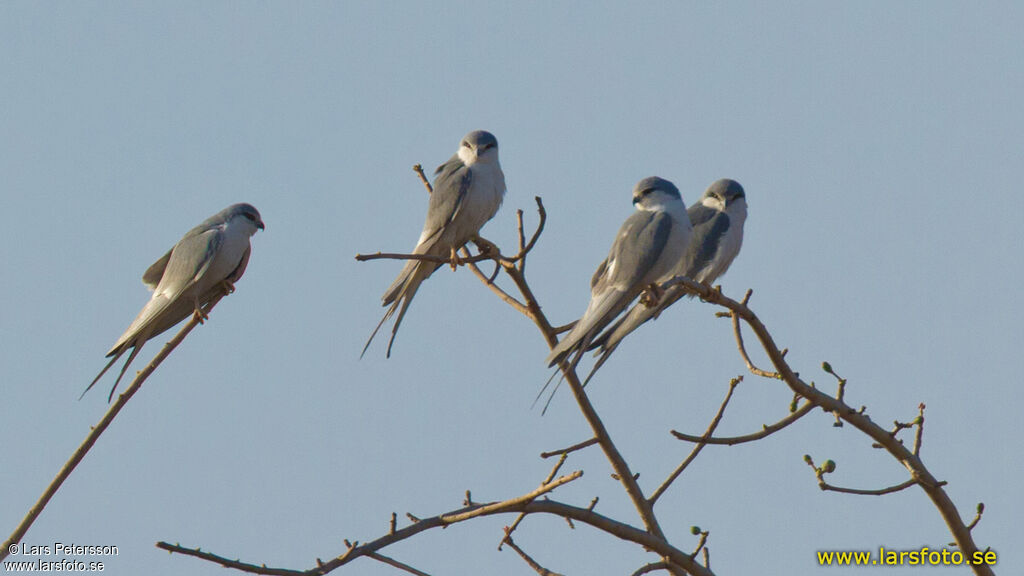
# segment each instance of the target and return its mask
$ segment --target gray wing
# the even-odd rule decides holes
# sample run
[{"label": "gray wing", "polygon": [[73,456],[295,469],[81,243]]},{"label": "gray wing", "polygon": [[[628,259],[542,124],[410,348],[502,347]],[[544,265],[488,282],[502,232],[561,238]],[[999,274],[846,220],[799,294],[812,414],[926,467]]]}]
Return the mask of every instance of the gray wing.
[{"label": "gray wing", "polygon": [[585,313],[565,338],[556,345],[546,360],[549,366],[558,363],[580,346],[587,347],[591,339],[621,313],[643,289],[650,278],[651,272],[667,244],[673,224],[670,216],[660,212],[639,211],[630,216],[619,230],[608,257],[599,267],[592,280],[591,300]]},{"label": "gray wing", "polygon": [[145,271],[142,278],[143,282],[150,290],[154,290],[159,283],[162,277],[173,250],[174,249],[168,250],[166,254],[158,260]]},{"label": "gray wing", "polygon": [[[172,250],[165,266],[163,274],[150,300],[107,355],[115,355],[128,346],[139,346],[142,342],[137,341],[140,336],[146,340],[170,328],[186,317],[194,310],[195,302],[188,298],[180,297],[201,279],[215,258],[223,239],[223,233],[215,229],[201,233],[186,235]],[[196,295],[203,298],[209,295]]]},{"label": "gray wing", "polygon": [[[173,247],[146,270],[142,277],[143,282],[150,290],[154,290],[160,282],[162,278],[174,247]],[[180,243],[185,240],[203,233],[212,228],[223,220],[221,214],[217,214],[190,230],[179,242]]]},{"label": "gray wing", "polygon": [[672,229],[672,218],[663,212],[638,211],[629,217],[620,229],[607,260],[607,273],[602,279],[610,285],[625,289],[643,288],[642,284],[660,257],[666,246]]},{"label": "gray wing", "polygon": [[[695,279],[699,272],[710,264],[718,251],[720,240],[726,233],[730,226],[730,220],[727,214],[701,206],[704,210],[697,216],[701,219],[694,222],[694,216],[691,212],[691,223],[693,227],[693,233],[691,241],[688,245],[682,261],[685,265],[683,272],[685,276]],[[703,214],[708,211],[712,214]]]},{"label": "gray wing", "polygon": [[[425,253],[427,248],[432,246],[441,235],[447,225],[455,219],[461,207],[472,180],[472,174],[468,167],[455,155],[436,169],[433,188],[428,207],[427,215],[423,230],[417,248],[417,253]],[[422,252],[418,251],[421,246],[425,248]]]}]

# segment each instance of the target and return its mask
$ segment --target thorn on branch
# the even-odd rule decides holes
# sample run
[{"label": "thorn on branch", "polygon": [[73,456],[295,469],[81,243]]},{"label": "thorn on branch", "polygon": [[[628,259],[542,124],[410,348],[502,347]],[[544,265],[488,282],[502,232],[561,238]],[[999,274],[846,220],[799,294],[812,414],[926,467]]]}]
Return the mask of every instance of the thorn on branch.
[{"label": "thorn on branch", "polygon": [[599,497],[595,496],[587,507],[586,509],[589,511],[592,511],[599,501]]}]

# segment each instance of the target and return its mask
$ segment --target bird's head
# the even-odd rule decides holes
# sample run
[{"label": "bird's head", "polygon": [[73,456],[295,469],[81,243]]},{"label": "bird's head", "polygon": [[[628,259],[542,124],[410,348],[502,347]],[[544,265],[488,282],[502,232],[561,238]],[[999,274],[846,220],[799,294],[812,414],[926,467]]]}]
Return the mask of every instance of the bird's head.
[{"label": "bird's head", "polygon": [[632,201],[636,209],[651,211],[660,210],[674,202],[682,203],[682,199],[678,188],[671,182],[660,177],[652,176],[643,179],[637,183],[633,190]]},{"label": "bird's head", "polygon": [[226,221],[230,221],[234,219],[240,219],[240,221],[248,223],[252,228],[250,235],[255,234],[256,230],[264,230],[265,226],[257,209],[249,203],[240,203],[229,207]]},{"label": "bird's head", "polygon": [[494,135],[489,132],[481,130],[477,130],[469,133],[461,140],[458,156],[462,162],[468,166],[481,162],[498,162],[498,143]]},{"label": "bird's head", "polygon": [[715,181],[711,184],[702,196],[701,203],[705,206],[712,209],[724,212],[729,210],[729,208],[743,204],[745,205],[745,192],[742,186],[736,181],[731,179],[726,178]]}]

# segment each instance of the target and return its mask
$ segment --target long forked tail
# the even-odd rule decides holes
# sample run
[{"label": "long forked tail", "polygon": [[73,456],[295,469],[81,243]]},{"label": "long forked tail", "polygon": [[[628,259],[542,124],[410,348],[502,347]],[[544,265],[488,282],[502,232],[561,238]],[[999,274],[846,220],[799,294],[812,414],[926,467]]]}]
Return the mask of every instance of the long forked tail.
[{"label": "long forked tail", "polygon": [[561,384],[565,379],[565,370],[575,371],[585,351],[582,347],[577,350],[571,350],[567,353],[571,355],[575,352],[571,359],[564,357],[559,362],[558,366],[538,393],[531,407],[535,406],[537,402],[555,378],[557,376],[559,377],[551,391],[542,409],[541,416],[545,415],[557,391]]},{"label": "long forked tail", "polygon": [[[116,389],[126,372],[129,366],[136,357],[142,348],[142,344],[137,344],[132,347],[132,351],[120,372],[108,396],[108,404],[112,399],[113,395]],[[123,355],[127,348],[125,347],[114,355],[108,363],[80,395],[79,400],[81,400],[84,396],[99,380],[119,358]]]},{"label": "long forked tail", "polygon": [[383,317],[371,334],[360,355],[360,359],[364,356],[369,346],[383,325],[397,310],[398,314],[391,332],[386,353],[386,358],[390,358],[391,349],[399,327],[414,296],[423,280],[433,272],[433,268],[426,266],[416,266],[409,275],[403,270],[399,278],[405,277],[404,284],[397,290],[390,288],[385,295],[385,305],[390,305]]},{"label": "long forked tail", "polygon": [[607,360],[617,347],[621,340],[619,340],[609,346],[598,351],[595,355],[600,353],[600,358],[595,363],[588,374],[581,386],[585,388],[590,381],[599,369]]},{"label": "long forked tail", "polygon": [[121,352],[115,355],[94,379],[81,394],[78,400],[81,400],[84,396],[98,381],[120,357],[123,353],[123,349]]}]

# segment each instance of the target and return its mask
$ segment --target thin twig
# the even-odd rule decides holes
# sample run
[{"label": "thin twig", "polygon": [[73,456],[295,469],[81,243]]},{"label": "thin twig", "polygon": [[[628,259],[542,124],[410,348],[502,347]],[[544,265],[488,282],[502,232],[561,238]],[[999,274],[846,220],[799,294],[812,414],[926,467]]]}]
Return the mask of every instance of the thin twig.
[{"label": "thin twig", "polygon": [[509,538],[507,538],[506,544],[510,547],[536,572],[541,576],[564,576],[556,572],[551,571],[545,568],[538,563]]},{"label": "thin twig", "polygon": [[[493,279],[487,277],[479,268],[475,263],[469,262],[468,266],[475,276],[479,279],[505,302],[524,315],[529,317],[529,312],[526,306],[494,283]],[[467,249],[463,246],[461,253],[467,255],[469,254]]]},{"label": "thin twig", "polygon": [[366,556],[404,571],[419,576],[430,576],[430,575],[413,567],[376,552],[368,552]]},{"label": "thin twig", "polygon": [[[738,344],[740,354],[747,366],[749,371],[756,375],[768,378],[777,379],[781,379],[781,376],[776,372],[769,372],[756,367],[750,359],[743,341],[738,315],[734,313],[731,316],[734,334]],[[748,289],[741,303],[744,306],[746,306],[752,294],[752,290]]]},{"label": "thin twig", "polygon": [[[232,560],[198,549],[190,549],[165,542],[157,542],[156,547],[172,553],[180,553],[250,573],[286,576],[322,576],[358,558],[397,542],[410,538],[424,531],[481,516],[507,513],[524,512],[531,514],[550,514],[584,523],[626,541],[638,544],[688,571],[694,576],[713,576],[709,570],[695,563],[689,555],[671,546],[662,538],[658,538],[646,531],[612,519],[586,509],[547,499],[537,499],[541,491],[533,491],[533,498],[521,497],[501,503],[478,506],[424,519],[390,534],[364,544],[354,544],[339,556],[327,562],[317,562],[317,566],[305,571],[298,571],[275,568]],[[582,472],[578,472],[571,476],[577,477]]]},{"label": "thin twig", "polygon": [[[100,422],[92,429],[83,442],[66,462],[39,499],[32,507],[4,544],[0,554],[0,561],[8,556],[13,545],[20,542],[32,524],[61,486],[112,422],[117,415],[152,373],[200,321],[198,315],[193,315],[188,323],[177,333],[136,377],[129,386],[110,407]],[[218,291],[203,308],[203,313],[207,315],[225,294]]]},{"label": "thin twig", "polygon": [[978,503],[976,510],[976,515],[972,521],[967,525],[968,530],[972,530],[978,524],[981,519],[984,512],[985,507],[984,503]]},{"label": "thin twig", "polygon": [[[598,443],[633,503],[647,531],[654,537],[667,543],[666,539],[650,504],[645,497],[628,465],[609,435],[602,421],[586,395],[576,372],[563,362],[561,366],[564,376],[580,409],[591,428]],[[549,347],[553,349],[557,342],[557,335],[543,312],[524,276],[514,265],[503,261],[503,266],[507,274],[518,288],[529,311],[529,316],[539,328]],[[541,222],[538,228],[538,232],[526,247],[527,252],[531,249],[538,236],[545,219],[542,205],[538,196],[537,200],[541,215]]]},{"label": "thin twig", "polygon": [[816,466],[812,458],[808,455],[804,455],[804,461],[813,469],[817,479],[819,488],[823,491],[831,491],[848,494],[859,495],[869,495],[876,496],[885,495],[897,492],[918,484],[918,481],[911,479],[899,484],[880,489],[857,489],[840,487],[830,484],[824,480],[824,475],[832,473],[836,468],[835,462],[831,460],[827,460],[820,466]]},{"label": "thin twig", "polygon": [[599,441],[595,438],[591,438],[587,440],[573,445],[566,448],[549,452],[542,452],[540,455],[541,458],[546,459],[553,456],[560,455],[564,455],[587,447],[597,443]]},{"label": "thin twig", "polygon": [[[518,245],[519,253],[525,253],[525,236],[524,232],[523,209],[517,209],[516,213],[517,227]],[[519,269],[520,273],[523,273],[525,269],[525,257],[519,261]]]},{"label": "thin twig", "polygon": [[[940,514],[954,538],[956,544],[966,558],[978,551],[970,531],[963,522],[955,505],[943,488],[945,484],[934,477],[918,456],[874,422],[861,410],[856,409],[803,381],[789,365],[785,358],[785,351],[779,348],[765,326],[748,306],[683,276],[679,276],[663,284],[663,288],[675,284],[683,284],[707,302],[724,307],[730,311],[734,318],[742,319],[754,333],[775,369],[778,376],[795,393],[827,411],[838,415],[843,421],[870,437],[906,468],[915,482],[924,490]],[[980,563],[970,566],[977,576],[993,576],[993,571],[990,566]],[[736,340],[742,354],[745,350],[740,340]],[[747,368],[756,373],[752,364]]]},{"label": "thin twig", "polygon": [[[356,254],[355,259],[360,262],[381,259],[410,260],[433,262],[447,264],[452,262],[450,255],[415,254],[389,253],[378,252],[371,254]],[[467,264],[479,262],[487,260],[493,260],[495,256],[488,254],[480,253],[459,261],[459,264]]]},{"label": "thin twig", "polygon": [[[511,535],[525,517],[525,513],[520,513],[510,526],[505,528],[504,532],[504,536],[498,547],[499,552],[502,548],[502,545],[511,541]],[[541,482],[541,487],[551,482],[567,459],[569,453],[563,453],[551,470],[546,478]],[[467,505],[471,502],[467,501]]]},{"label": "thin twig", "polygon": [[[237,559],[231,559],[208,552],[204,552],[199,548],[192,549],[183,547],[178,544],[171,544],[163,541],[156,543],[156,547],[165,550],[170,553],[193,557],[220,565],[226,568],[232,568],[244,572],[273,576],[302,576],[326,574],[323,570],[325,564],[317,558],[317,567],[306,571],[267,567],[265,564],[259,565],[243,562]],[[350,549],[338,559],[348,556],[355,548]]]},{"label": "thin twig", "polygon": [[764,425],[761,431],[749,434],[731,437],[707,437],[691,435],[672,430],[671,434],[680,440],[695,443],[700,443],[716,445],[735,445],[762,439],[788,426],[813,410],[816,406],[806,401],[799,409],[774,424]]},{"label": "thin twig", "polygon": [[731,380],[728,386],[728,391],[719,408],[700,440],[694,447],[691,452],[683,461],[666,479],[655,491],[648,499],[652,507],[659,498],[698,455],[707,443],[706,440],[711,437],[714,431],[717,427],[732,396],[735,389],[742,380],[742,375]]},{"label": "thin twig", "polygon": [[664,561],[660,561],[658,562],[650,563],[643,566],[633,572],[631,576],[638,576],[659,570],[668,570],[668,564]]},{"label": "thin twig", "polygon": [[417,163],[413,167],[414,172],[416,173],[423,184],[427,190],[428,194],[432,194],[433,189],[425,174],[423,170],[422,165]]},{"label": "thin twig", "polygon": [[923,431],[923,427],[925,419],[924,415],[925,405],[924,403],[919,403],[919,414],[916,422],[917,428],[913,450],[914,455],[919,457],[922,444]]}]

